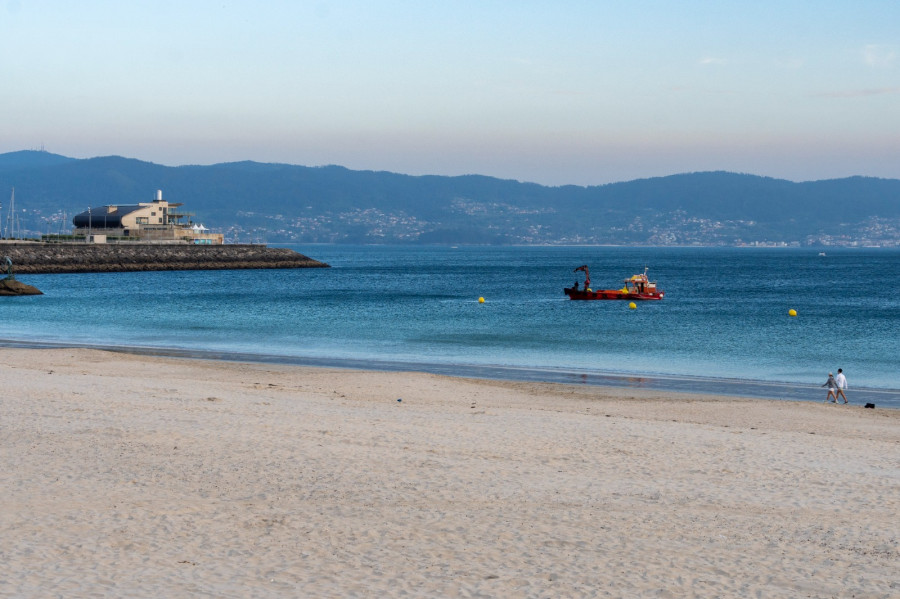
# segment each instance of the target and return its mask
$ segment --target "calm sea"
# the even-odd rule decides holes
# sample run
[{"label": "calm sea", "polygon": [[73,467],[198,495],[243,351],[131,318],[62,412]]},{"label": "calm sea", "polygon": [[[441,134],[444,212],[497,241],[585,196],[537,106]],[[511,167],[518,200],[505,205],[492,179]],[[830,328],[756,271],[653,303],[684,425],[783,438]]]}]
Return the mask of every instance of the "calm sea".
[{"label": "calm sea", "polygon": [[[822,400],[827,372],[845,369],[854,401],[900,408],[900,251],[877,249],[827,250],[826,257],[811,249],[543,247],[407,247],[318,245],[289,247],[332,265],[330,269],[124,273],[61,275],[20,275],[18,279],[42,289],[44,296],[1,299],[0,341],[7,345],[49,344],[112,347],[164,354],[231,357],[304,364],[420,370],[465,375],[745,394],[762,397]],[[594,288],[621,288],[624,279],[649,267],[649,274],[667,294],[661,302],[638,302],[636,310],[619,301],[574,302],[561,292],[578,278],[573,268],[589,264]]]}]

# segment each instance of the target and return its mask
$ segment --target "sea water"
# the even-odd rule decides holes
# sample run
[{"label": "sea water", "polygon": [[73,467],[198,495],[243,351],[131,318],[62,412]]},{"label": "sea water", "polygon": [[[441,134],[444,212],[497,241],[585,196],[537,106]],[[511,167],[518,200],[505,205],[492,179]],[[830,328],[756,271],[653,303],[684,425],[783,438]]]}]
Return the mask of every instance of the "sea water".
[{"label": "sea water", "polygon": [[[333,266],[326,269],[158,272],[18,276],[45,292],[43,296],[1,298],[0,340],[7,345],[67,345],[108,347],[147,352],[387,369],[408,369],[486,377],[638,386],[665,389],[821,400],[826,376],[841,366],[849,379],[852,400],[900,408],[900,251],[884,249],[819,250],[792,248],[448,247],[303,245],[289,247]],[[624,279],[645,270],[666,294],[663,301],[636,302],[634,310],[624,301],[570,301],[562,291],[584,275],[573,270],[583,264],[590,266],[592,288],[622,288]]]}]

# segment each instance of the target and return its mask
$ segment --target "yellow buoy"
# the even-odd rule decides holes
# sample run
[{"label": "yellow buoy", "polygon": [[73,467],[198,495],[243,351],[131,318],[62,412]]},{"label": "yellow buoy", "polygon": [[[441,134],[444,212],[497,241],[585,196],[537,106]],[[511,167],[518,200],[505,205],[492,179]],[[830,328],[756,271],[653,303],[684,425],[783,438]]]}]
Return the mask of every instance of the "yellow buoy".
[{"label": "yellow buoy", "polygon": [[484,303],[485,301],[486,300],[482,297],[479,297],[478,300],[479,303]]},{"label": "yellow buoy", "polygon": [[636,305],[634,302],[630,302],[628,306],[630,310],[631,309],[636,309]]},{"label": "yellow buoy", "polygon": [[790,317],[796,317],[797,315],[797,313],[795,309],[790,309],[788,313]]}]

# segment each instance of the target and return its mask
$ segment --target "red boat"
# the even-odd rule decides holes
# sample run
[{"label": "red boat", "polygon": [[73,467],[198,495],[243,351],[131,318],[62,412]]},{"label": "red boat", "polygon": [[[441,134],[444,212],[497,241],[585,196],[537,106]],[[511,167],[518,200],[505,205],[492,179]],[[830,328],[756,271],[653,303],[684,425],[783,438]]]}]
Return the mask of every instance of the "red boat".
[{"label": "red boat", "polygon": [[580,289],[577,280],[572,288],[564,288],[564,293],[572,300],[660,300],[664,298],[665,292],[657,289],[655,282],[649,281],[646,267],[643,274],[637,274],[624,281],[625,285],[622,289],[614,290],[593,290],[590,285],[589,269],[585,264],[573,270],[574,272],[583,271],[585,275],[584,287]]}]

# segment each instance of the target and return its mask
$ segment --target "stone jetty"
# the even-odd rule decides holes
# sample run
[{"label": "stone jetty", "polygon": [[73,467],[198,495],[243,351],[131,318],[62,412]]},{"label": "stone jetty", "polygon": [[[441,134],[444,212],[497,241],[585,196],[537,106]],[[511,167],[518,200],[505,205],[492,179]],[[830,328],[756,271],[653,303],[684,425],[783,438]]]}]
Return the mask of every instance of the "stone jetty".
[{"label": "stone jetty", "polygon": [[32,274],[187,270],[315,268],[330,266],[287,248],[271,248],[265,245],[249,244],[209,245],[142,243],[105,244],[25,242],[5,242],[0,245],[0,257],[9,256],[17,274]]}]

